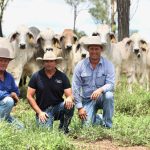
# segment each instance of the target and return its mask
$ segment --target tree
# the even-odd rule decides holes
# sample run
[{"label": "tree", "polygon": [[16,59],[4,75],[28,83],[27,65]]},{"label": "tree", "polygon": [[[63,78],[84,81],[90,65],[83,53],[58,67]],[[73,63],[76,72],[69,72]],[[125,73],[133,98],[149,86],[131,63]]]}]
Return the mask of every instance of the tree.
[{"label": "tree", "polygon": [[3,14],[4,16],[4,11],[6,8],[8,4],[9,0],[0,0],[0,37],[3,37],[2,26]]},{"label": "tree", "polygon": [[90,8],[89,11],[89,12],[92,16],[94,20],[94,21],[96,24],[101,23],[107,23],[111,22],[109,20],[109,1],[107,0],[90,0],[94,7]]},{"label": "tree", "polygon": [[86,0],[65,0],[67,4],[68,4],[73,8],[74,12],[74,19],[73,30],[76,31],[76,22],[78,15],[81,10],[84,10],[82,9],[79,10],[79,5],[84,2],[86,2]]},{"label": "tree", "polygon": [[120,41],[125,37],[129,37],[129,24],[130,18],[129,20],[130,12],[130,0],[117,0],[117,4],[118,20],[118,41]]},{"label": "tree", "polygon": [[116,5],[116,0],[111,0],[111,31],[115,33],[116,31],[116,25],[115,16],[117,12]]}]

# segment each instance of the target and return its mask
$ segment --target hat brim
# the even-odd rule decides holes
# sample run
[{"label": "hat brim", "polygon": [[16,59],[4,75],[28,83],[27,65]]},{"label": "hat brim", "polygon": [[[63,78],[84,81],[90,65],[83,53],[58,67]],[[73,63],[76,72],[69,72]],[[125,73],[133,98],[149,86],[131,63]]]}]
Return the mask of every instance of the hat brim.
[{"label": "hat brim", "polygon": [[0,56],[0,58],[3,58],[11,60],[10,61],[14,59],[14,57],[6,57]]},{"label": "hat brim", "polygon": [[40,57],[39,57],[35,59],[37,60],[35,61],[43,61],[52,60],[56,60],[57,63],[62,63],[60,62],[64,59],[62,57],[58,57],[55,59],[51,59],[53,58],[49,59],[51,58],[44,59]]},{"label": "hat brim", "polygon": [[102,50],[104,48],[105,44],[84,44],[84,46],[83,46],[85,50],[89,51],[88,50],[89,46],[95,45],[98,46],[102,47]]}]

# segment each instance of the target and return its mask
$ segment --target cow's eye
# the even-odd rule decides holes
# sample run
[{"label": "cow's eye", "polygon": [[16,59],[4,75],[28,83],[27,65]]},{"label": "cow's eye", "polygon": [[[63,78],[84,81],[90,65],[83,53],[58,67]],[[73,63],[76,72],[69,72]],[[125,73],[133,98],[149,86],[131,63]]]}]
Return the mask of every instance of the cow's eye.
[{"label": "cow's eye", "polygon": [[140,48],[143,50],[141,51],[146,51],[146,49],[144,48]]}]

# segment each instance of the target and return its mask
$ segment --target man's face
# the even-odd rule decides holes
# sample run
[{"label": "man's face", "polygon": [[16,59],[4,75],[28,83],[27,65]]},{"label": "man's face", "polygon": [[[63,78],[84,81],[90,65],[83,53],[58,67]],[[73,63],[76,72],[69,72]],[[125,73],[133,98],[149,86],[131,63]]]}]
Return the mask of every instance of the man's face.
[{"label": "man's face", "polygon": [[10,61],[10,59],[6,58],[0,58],[0,71],[5,71]]},{"label": "man's face", "polygon": [[44,67],[46,71],[50,71],[55,69],[56,67],[56,60],[44,60]]},{"label": "man's face", "polygon": [[88,48],[89,53],[90,57],[90,59],[94,60],[98,60],[100,58],[102,50],[102,47],[98,45],[90,45]]}]

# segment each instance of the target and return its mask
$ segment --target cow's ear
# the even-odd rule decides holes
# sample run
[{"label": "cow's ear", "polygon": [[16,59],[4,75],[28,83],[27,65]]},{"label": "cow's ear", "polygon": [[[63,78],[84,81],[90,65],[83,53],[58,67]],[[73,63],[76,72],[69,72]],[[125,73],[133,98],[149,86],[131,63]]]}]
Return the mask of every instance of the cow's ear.
[{"label": "cow's ear", "polygon": [[19,37],[19,33],[17,32],[14,33],[9,36],[9,41],[12,42],[17,38],[18,35]]},{"label": "cow's ear", "polygon": [[60,42],[62,42],[64,40],[65,36],[61,36],[60,38]]},{"label": "cow's ear", "polygon": [[35,45],[36,41],[34,35],[30,32],[27,33],[28,39],[29,44],[34,45]]},{"label": "cow's ear", "polygon": [[80,49],[81,45],[79,42],[76,47],[76,51],[74,52],[76,52]]},{"label": "cow's ear", "polygon": [[109,35],[109,36],[111,43],[116,43],[117,41],[114,33],[111,32]]},{"label": "cow's ear", "polygon": [[74,33],[73,37],[74,41],[74,44],[76,44],[78,40],[78,38]]},{"label": "cow's ear", "polygon": [[142,50],[143,51],[147,51],[148,47],[147,42],[144,40],[140,40],[140,47]]},{"label": "cow's ear", "polygon": [[98,32],[94,32],[93,31],[92,36],[99,36],[99,33]]},{"label": "cow's ear", "polygon": [[28,32],[27,35],[30,39],[33,38],[34,39],[35,38],[33,34],[31,33],[33,32]]},{"label": "cow's ear", "polygon": [[60,42],[59,38],[56,36],[51,40],[53,41],[53,45],[57,48],[61,49]]}]

